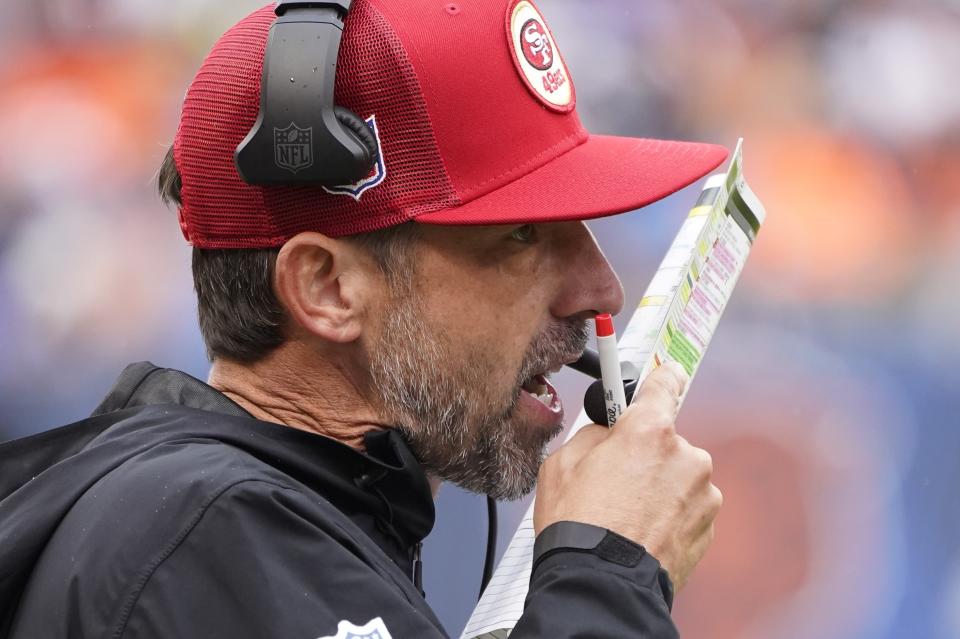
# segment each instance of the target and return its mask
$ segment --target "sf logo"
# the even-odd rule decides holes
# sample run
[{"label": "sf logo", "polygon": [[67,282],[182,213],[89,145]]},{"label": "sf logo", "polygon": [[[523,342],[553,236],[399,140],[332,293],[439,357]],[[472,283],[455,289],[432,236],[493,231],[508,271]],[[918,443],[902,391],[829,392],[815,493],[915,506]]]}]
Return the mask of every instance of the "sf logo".
[{"label": "sf logo", "polygon": [[539,70],[549,70],[553,64],[553,50],[545,28],[539,20],[532,18],[525,22],[522,28],[522,45],[524,56],[529,64]]}]

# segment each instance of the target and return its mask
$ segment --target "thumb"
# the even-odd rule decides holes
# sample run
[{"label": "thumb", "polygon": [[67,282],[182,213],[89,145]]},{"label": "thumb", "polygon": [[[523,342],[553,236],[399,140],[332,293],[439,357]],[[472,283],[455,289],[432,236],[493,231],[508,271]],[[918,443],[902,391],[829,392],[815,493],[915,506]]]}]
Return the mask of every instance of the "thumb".
[{"label": "thumb", "polygon": [[651,372],[640,387],[631,405],[637,406],[637,412],[649,412],[661,415],[669,415],[671,420],[675,418],[679,405],[679,401],[690,379],[684,368],[676,362],[668,361]]}]

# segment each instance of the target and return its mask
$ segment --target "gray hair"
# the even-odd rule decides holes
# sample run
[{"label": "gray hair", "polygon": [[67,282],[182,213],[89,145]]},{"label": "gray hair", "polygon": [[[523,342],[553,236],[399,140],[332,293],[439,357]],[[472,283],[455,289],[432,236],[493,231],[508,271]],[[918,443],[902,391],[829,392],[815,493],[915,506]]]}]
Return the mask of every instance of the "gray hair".
[{"label": "gray hair", "polygon": [[[280,247],[257,249],[193,249],[192,270],[198,305],[199,324],[209,359],[223,358],[248,363],[260,360],[283,343],[286,314],[274,292],[273,283],[276,261]],[[368,251],[391,284],[412,278],[413,265],[412,248],[417,235],[413,221],[392,227],[345,238]],[[182,207],[182,178],[175,164],[173,150],[171,146],[165,156],[158,174],[157,186],[161,200],[168,205]]]}]

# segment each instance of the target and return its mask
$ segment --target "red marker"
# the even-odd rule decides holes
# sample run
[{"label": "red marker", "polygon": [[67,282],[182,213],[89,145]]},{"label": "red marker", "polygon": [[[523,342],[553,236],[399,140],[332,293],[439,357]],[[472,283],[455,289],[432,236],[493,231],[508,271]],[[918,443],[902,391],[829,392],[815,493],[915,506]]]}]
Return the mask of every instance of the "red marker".
[{"label": "red marker", "polygon": [[617,341],[611,314],[605,313],[596,315],[595,321],[602,382],[604,393],[608,426],[612,427],[626,408],[626,401],[617,347]]}]

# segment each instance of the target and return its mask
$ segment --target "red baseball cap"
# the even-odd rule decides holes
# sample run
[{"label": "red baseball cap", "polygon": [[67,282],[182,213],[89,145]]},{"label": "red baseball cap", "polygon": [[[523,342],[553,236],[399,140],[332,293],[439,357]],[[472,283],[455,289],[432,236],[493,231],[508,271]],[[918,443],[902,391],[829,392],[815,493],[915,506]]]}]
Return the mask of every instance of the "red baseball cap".
[{"label": "red baseball cap", "polygon": [[258,248],[278,246],[299,232],[312,230],[336,237],[375,230],[414,220],[420,223],[454,225],[543,222],[588,219],[632,210],[656,201],[706,175],[727,157],[725,148],[710,144],[590,135],[582,126],[575,109],[576,93],[571,76],[543,16],[530,0],[356,0],[345,22],[336,73],[335,101],[365,119],[380,142],[380,157],[370,175],[356,183],[330,188],[319,186],[252,186],[242,180],[234,164],[234,151],[253,126],[259,111],[262,66],[269,30],[275,18],[273,4],[252,13],[224,34],[209,53],[186,94],[173,154],[182,179],[180,221],[186,240],[199,248]]}]

